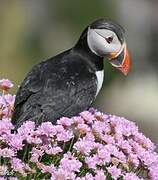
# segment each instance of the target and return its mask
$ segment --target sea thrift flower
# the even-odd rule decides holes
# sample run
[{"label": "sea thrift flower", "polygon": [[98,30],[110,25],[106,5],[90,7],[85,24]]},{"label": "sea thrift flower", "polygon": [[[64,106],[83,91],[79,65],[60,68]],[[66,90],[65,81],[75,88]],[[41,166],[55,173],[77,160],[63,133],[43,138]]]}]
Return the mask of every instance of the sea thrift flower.
[{"label": "sea thrift flower", "polygon": [[32,149],[32,153],[31,151],[32,155],[30,161],[34,162],[38,162],[38,160],[41,156],[42,158],[43,152],[43,151],[38,149],[34,147]]},{"label": "sea thrift flower", "polygon": [[99,162],[99,159],[97,155],[93,155],[95,156],[87,157],[85,160],[85,161],[87,165],[90,169],[97,169],[97,167],[96,167]]},{"label": "sea thrift flower", "polygon": [[153,165],[149,168],[149,177],[153,180],[157,180],[158,178],[158,161],[157,164]]},{"label": "sea thrift flower", "polygon": [[25,169],[24,171],[25,166],[23,162],[19,159],[17,158],[13,158],[11,161],[11,167],[12,167],[14,171],[19,172],[22,176],[26,176]]},{"label": "sea thrift flower", "polygon": [[13,85],[11,81],[7,79],[3,79],[1,80],[0,81],[0,87],[1,89],[6,91],[13,87]]},{"label": "sea thrift flower", "polygon": [[5,176],[7,172],[7,166],[3,166],[5,165],[1,166],[0,167],[0,176]]},{"label": "sea thrift flower", "polygon": [[9,94],[5,94],[7,95],[4,95],[5,102],[10,105],[13,105],[15,101],[15,95],[13,96]]},{"label": "sea thrift flower", "polygon": [[8,144],[14,149],[18,149],[18,150],[22,149],[22,148],[24,144],[23,143],[23,139],[24,141],[23,137],[18,134],[11,136],[10,137]]},{"label": "sea thrift flower", "polygon": [[106,180],[106,178],[104,174],[104,171],[102,170],[98,170],[96,175],[95,176],[95,180]]},{"label": "sea thrift flower", "polygon": [[76,176],[75,173],[67,171],[67,170],[60,168],[59,169],[53,172],[52,175],[51,180],[63,180],[70,179],[75,180]]},{"label": "sea thrift flower", "polygon": [[38,133],[41,135],[48,135],[46,136],[52,135],[56,135],[57,132],[55,127],[53,126],[51,122],[45,122],[41,124],[38,128]]},{"label": "sea thrift flower", "polygon": [[1,120],[0,121],[0,135],[5,134],[10,134],[11,129],[13,129],[13,126],[10,120],[6,118]]},{"label": "sea thrift flower", "polygon": [[82,165],[82,163],[73,156],[72,156],[70,152],[66,153],[68,154],[64,154],[64,156],[62,160],[60,162],[60,166],[59,167],[69,172],[79,172],[79,170]]},{"label": "sea thrift flower", "polygon": [[88,155],[94,147],[94,142],[93,141],[89,141],[82,139],[81,139],[74,144],[74,149],[75,149],[82,154]]},{"label": "sea thrift flower", "polygon": [[138,167],[140,162],[139,161],[138,156],[135,154],[129,154],[128,161],[129,164],[134,164],[136,168],[137,167]]},{"label": "sea thrift flower", "polygon": [[34,134],[33,132],[32,134],[26,137],[26,139],[27,143],[32,144],[38,145],[42,144],[42,139],[35,134],[37,133]]},{"label": "sea thrift flower", "polygon": [[45,165],[41,163],[37,163],[37,167],[39,167],[42,171],[43,173],[47,173],[54,174],[56,170],[56,169],[53,164],[49,166],[47,165]]},{"label": "sea thrift flower", "polygon": [[78,130],[80,134],[85,134],[90,131],[90,127],[89,129],[88,125],[84,124],[78,124],[77,129]]},{"label": "sea thrift flower", "polygon": [[83,118],[79,116],[74,116],[76,117],[72,117],[72,119],[75,125],[81,124],[85,123],[84,122]]},{"label": "sea thrift flower", "polygon": [[57,140],[60,141],[68,142],[69,141],[73,138],[73,135],[71,131],[67,131],[66,130],[62,131],[62,132],[57,134]]},{"label": "sea thrift flower", "polygon": [[110,153],[107,151],[105,147],[101,148],[103,149],[98,149],[98,152],[97,153],[99,161],[100,161],[99,164],[102,165],[106,163],[109,163],[111,159]]},{"label": "sea thrift flower", "polygon": [[142,180],[144,179],[140,179],[136,174],[132,173],[128,173],[124,176],[124,180]]},{"label": "sea thrift flower", "polygon": [[62,125],[65,127],[69,127],[73,124],[73,120],[70,118],[63,117],[61,118],[57,121],[57,124]]},{"label": "sea thrift flower", "polygon": [[94,176],[92,174],[88,173],[83,177],[77,177],[76,180],[95,180]]},{"label": "sea thrift flower", "polygon": [[29,134],[30,136],[32,132],[33,133],[35,129],[35,123],[31,121],[26,121],[28,122],[24,122],[18,130],[17,130],[19,135],[25,138],[29,136]]},{"label": "sea thrift flower", "polygon": [[93,114],[88,111],[85,111],[80,113],[81,117],[85,120],[87,124],[92,124],[93,120],[95,120],[95,118]]},{"label": "sea thrift flower", "polygon": [[62,149],[59,147],[52,147],[54,148],[49,148],[45,150],[46,153],[50,155],[55,155],[62,152]]},{"label": "sea thrift flower", "polygon": [[74,180],[104,180],[109,179],[140,180],[147,179],[154,180],[158,180],[158,155],[155,151],[155,146],[153,142],[138,130],[138,127],[132,122],[124,118],[112,115],[108,115],[91,108],[89,110],[81,112],[79,116],[75,116],[71,118],[63,117],[57,120],[57,124],[54,125],[50,122],[44,122],[40,125],[36,127],[35,122],[29,121],[25,122],[16,130],[11,122],[11,118],[15,97],[9,94],[5,94],[8,89],[12,87],[11,81],[1,80],[0,88],[2,89],[2,93],[0,93],[0,179],[6,179],[6,176],[13,180],[24,178],[24,180],[32,178],[57,180],[55,179]]},{"label": "sea thrift flower", "polygon": [[15,156],[15,151],[13,149],[9,148],[5,147],[7,148],[0,149],[0,156],[2,157],[6,157],[11,158]]},{"label": "sea thrift flower", "polygon": [[112,167],[108,167],[107,169],[110,174],[112,177],[112,178],[116,179],[120,177],[121,173],[121,170],[119,169],[115,166],[110,166]]}]

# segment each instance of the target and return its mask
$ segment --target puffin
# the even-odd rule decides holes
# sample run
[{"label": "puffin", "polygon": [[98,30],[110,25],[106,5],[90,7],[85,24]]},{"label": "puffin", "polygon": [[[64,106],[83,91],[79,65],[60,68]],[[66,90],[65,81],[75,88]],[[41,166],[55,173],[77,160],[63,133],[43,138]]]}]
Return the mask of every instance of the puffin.
[{"label": "puffin", "polygon": [[12,118],[12,122],[17,128],[23,123],[27,121],[34,121],[36,125],[40,125],[43,122],[49,121],[55,124],[60,117],[71,117],[77,115],[81,112],[88,109],[96,98],[102,87],[104,76],[104,57],[108,60],[110,64],[125,75],[127,75],[131,66],[131,62],[127,48],[125,38],[125,31],[123,27],[116,22],[102,18],[94,21],[85,28],[76,44],[71,48],[55,56],[43,61],[38,64],[34,65],[30,72],[28,73],[18,89],[15,100]]}]

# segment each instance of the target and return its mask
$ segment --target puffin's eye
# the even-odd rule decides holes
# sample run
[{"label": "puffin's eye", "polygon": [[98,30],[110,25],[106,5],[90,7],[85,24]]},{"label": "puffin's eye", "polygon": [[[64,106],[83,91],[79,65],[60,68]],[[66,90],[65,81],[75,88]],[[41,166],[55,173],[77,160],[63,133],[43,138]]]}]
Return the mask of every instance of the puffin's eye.
[{"label": "puffin's eye", "polygon": [[106,40],[109,44],[113,41],[113,37],[111,36],[104,39],[106,39]]}]

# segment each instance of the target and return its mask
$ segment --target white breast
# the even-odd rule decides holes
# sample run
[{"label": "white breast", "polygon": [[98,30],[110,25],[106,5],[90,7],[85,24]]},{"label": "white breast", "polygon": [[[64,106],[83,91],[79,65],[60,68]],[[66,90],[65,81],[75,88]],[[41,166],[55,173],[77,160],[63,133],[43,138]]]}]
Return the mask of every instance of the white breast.
[{"label": "white breast", "polygon": [[104,75],[104,70],[100,70],[102,71],[96,71],[97,81],[97,88],[96,97],[101,89],[103,83]]}]

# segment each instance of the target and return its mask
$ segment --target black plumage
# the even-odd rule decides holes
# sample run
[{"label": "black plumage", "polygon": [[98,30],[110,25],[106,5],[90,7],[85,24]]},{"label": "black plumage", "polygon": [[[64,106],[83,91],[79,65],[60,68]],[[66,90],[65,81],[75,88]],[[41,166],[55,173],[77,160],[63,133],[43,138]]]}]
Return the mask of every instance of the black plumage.
[{"label": "black plumage", "polygon": [[82,111],[89,107],[92,101],[94,100],[97,88],[97,81],[96,77],[95,72],[103,68],[103,59],[90,52],[85,50],[79,42],[76,47],[73,48],[54,57],[40,63],[34,66],[33,68],[28,74],[22,83],[17,93],[14,107],[15,107],[12,119],[13,124],[20,124],[27,120],[31,120],[36,122],[37,125],[44,121],[50,121],[55,123],[57,119],[63,116],[67,116],[70,117],[77,114]]},{"label": "black plumage", "polygon": [[[72,48],[54,57],[44,61],[34,66],[28,74],[22,83],[17,93],[15,102],[14,107],[15,108],[13,114],[12,121],[16,126],[20,126],[24,122],[28,120],[34,121],[37,125],[45,121],[50,121],[55,124],[57,119],[64,116],[70,117],[77,114],[82,111],[88,108],[91,104],[95,98],[97,90],[97,82],[96,71],[103,70],[103,57],[100,57],[90,51],[87,42],[87,34],[88,26],[83,32],[76,45]],[[100,20],[100,23],[97,21],[90,26],[103,28],[103,27],[114,30],[117,28],[112,23],[108,23],[104,20]]]}]

